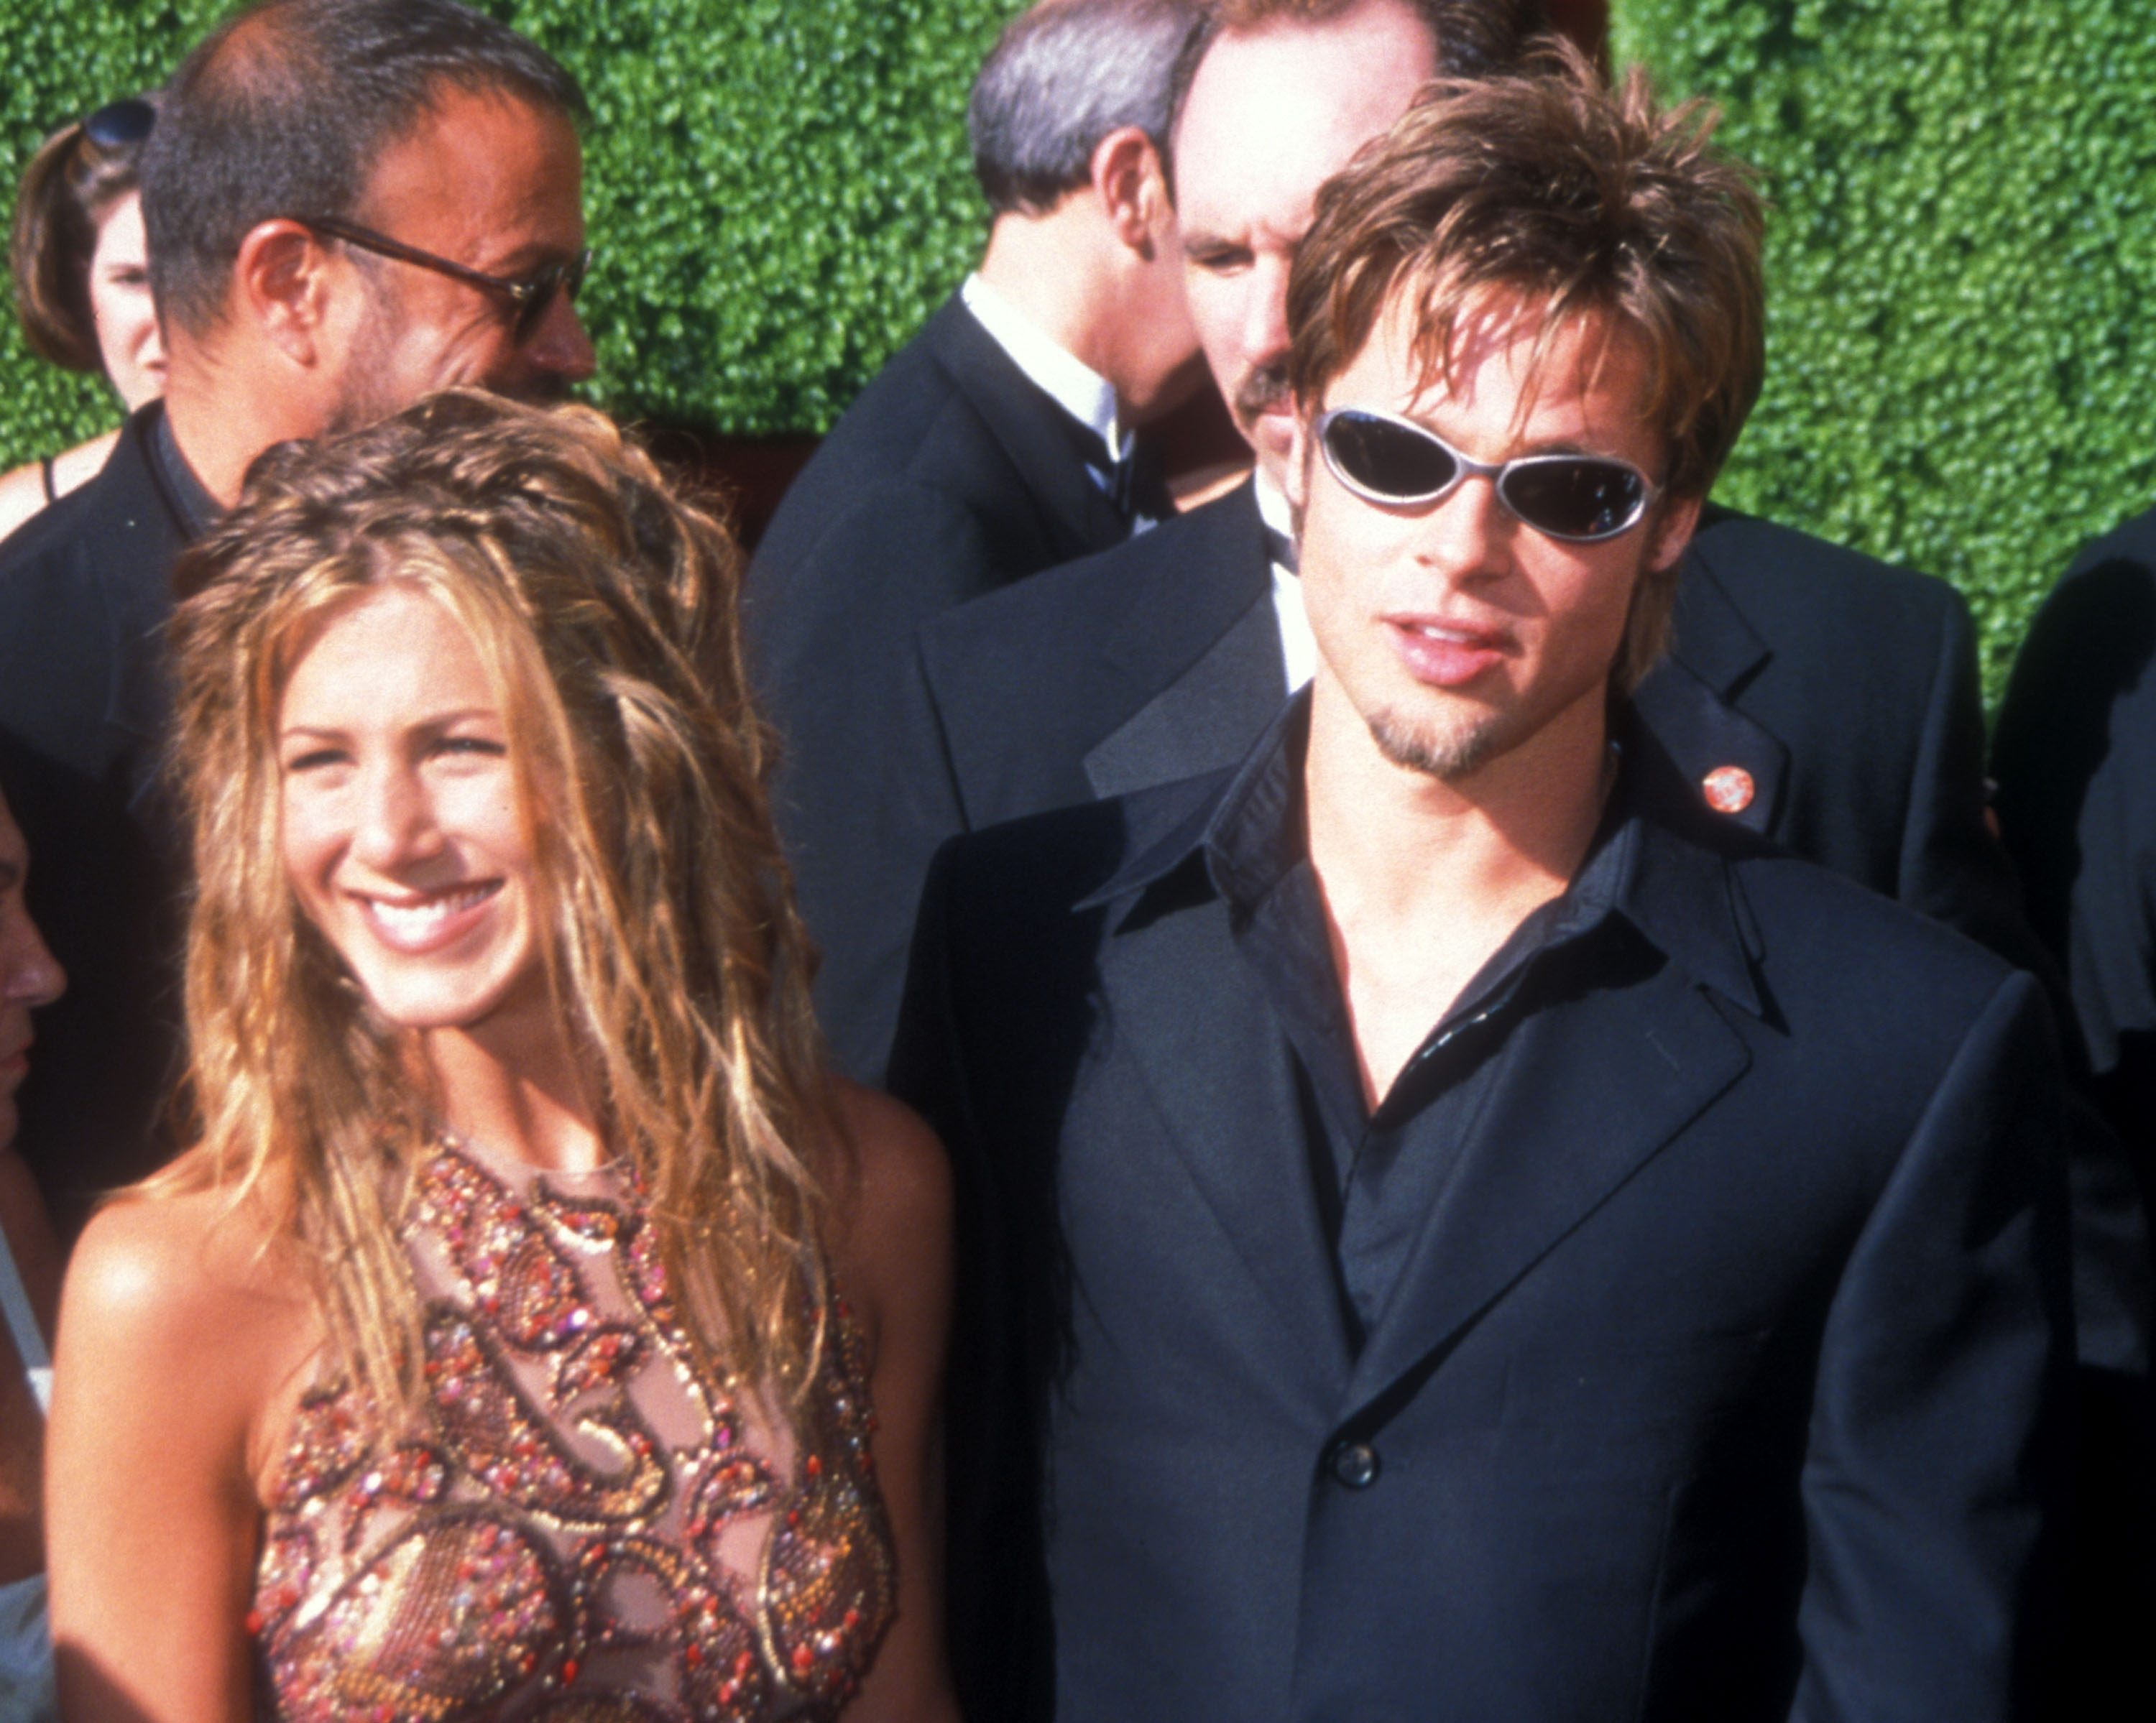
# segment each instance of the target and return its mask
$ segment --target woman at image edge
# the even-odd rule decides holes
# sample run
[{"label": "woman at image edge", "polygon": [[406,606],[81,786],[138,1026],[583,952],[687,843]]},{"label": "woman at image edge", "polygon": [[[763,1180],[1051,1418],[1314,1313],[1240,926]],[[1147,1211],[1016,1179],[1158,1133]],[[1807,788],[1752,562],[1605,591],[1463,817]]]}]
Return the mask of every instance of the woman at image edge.
[{"label": "woman at image edge", "polygon": [[174,637],[180,766],[193,817],[198,885],[187,961],[195,1147],[92,1221],[65,1285],[49,1445],[53,1618],[64,1713],[74,1720],[404,1717],[944,1717],[952,1715],[940,1634],[935,1419],[948,1293],[948,1187],[942,1150],[909,1113],[819,1070],[805,955],[762,798],[769,744],[742,691],[732,542],[594,413],[540,411],[458,391],[333,445],[285,445],[256,469],[241,508],[183,562]]},{"label": "woman at image edge", "polygon": [[[28,344],[36,354],[68,370],[102,372],[129,414],[162,393],[166,365],[151,291],[136,160],[156,118],[156,96],[116,101],[47,138],[26,170],[16,203],[11,249],[17,310]],[[101,471],[119,438],[117,428],[0,476],[0,537]]]}]

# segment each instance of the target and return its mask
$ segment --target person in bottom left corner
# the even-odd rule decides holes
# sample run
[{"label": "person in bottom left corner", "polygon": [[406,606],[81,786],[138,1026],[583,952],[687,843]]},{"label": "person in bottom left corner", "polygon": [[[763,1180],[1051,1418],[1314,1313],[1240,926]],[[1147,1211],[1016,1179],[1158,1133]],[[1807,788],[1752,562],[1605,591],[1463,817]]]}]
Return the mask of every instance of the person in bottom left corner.
[{"label": "person in bottom left corner", "polygon": [[901,1107],[826,1075],[808,997],[808,960],[765,809],[768,740],[742,691],[732,541],[599,416],[453,391],[336,444],[289,445],[256,468],[240,508],[184,561],[175,636],[179,748],[200,877],[187,962],[195,1144],[176,1166],[103,1209],[78,1247],[63,1302],[50,1474],[54,1632],[62,1696],[70,1720],[333,1719],[357,1715],[946,1719],[954,1715],[942,1646],[935,1427],[948,1295],[948,1180],[940,1146]]},{"label": "person in bottom left corner", "polygon": [[13,1095],[28,1068],[32,1044],[31,1013],[60,996],[66,980],[28,913],[22,892],[30,857],[4,794],[0,794],[0,1716],[13,1723],[44,1723],[54,1715],[52,1667],[48,1638],[40,1485],[44,1411],[50,1377],[47,1349],[59,1280],[59,1249],[28,1167],[13,1149],[16,1117]]}]

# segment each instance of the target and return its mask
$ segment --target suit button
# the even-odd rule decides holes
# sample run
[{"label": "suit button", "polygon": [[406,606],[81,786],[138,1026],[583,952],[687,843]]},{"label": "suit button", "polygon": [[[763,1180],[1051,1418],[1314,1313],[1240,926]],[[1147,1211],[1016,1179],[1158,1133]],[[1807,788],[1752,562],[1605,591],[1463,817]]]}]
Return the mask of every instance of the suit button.
[{"label": "suit button", "polygon": [[1377,1479],[1382,1465],[1376,1449],[1365,1442],[1338,1444],[1331,1455],[1331,1469],[1337,1481],[1348,1488],[1359,1490],[1368,1488]]}]

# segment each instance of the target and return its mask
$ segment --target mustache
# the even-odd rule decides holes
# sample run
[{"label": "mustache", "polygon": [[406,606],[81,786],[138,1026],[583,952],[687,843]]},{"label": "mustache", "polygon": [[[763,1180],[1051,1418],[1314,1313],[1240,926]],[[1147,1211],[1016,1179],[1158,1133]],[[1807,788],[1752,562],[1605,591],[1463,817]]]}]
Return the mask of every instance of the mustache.
[{"label": "mustache", "polygon": [[1235,392],[1233,405],[1236,418],[1245,420],[1254,419],[1263,413],[1285,408],[1291,396],[1284,362],[1276,362],[1257,367],[1240,382]]}]

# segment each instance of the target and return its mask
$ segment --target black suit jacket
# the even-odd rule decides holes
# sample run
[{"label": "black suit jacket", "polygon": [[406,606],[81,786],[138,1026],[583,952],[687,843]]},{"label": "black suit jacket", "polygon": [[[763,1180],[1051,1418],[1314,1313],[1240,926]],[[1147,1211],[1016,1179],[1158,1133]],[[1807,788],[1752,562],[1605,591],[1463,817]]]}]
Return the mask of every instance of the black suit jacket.
[{"label": "black suit jacket", "polygon": [[1129,525],[1086,469],[1081,426],[1021,372],[955,295],[855,400],[788,490],[755,555],[745,597],[746,617],[756,680],[786,748],[775,809],[809,928],[838,960],[819,981],[819,1008],[844,1066],[873,1075],[887,1046],[903,962],[902,946],[860,972],[845,958],[870,944],[854,879],[919,823],[891,746],[890,726],[916,625],[951,607],[1122,541]]},{"label": "black suit jacket", "polygon": [[[961,1224],[998,1268],[963,1284],[953,1455],[955,1642],[971,1700],[988,1715],[1044,1715],[1050,1664],[1065,1723],[1224,1718],[1989,1718],[2030,1714],[2043,1498],[2061,1459],[2056,1419],[2070,1352],[2058,1062],[2038,987],[1967,941],[1704,814],[1686,780],[1640,742],[1626,769],[1651,773],[1640,960],[1544,1004],[1527,1023],[1366,1344],[1351,1351],[1316,1201],[1288,1042],[1201,869],[1127,886],[1201,829],[1217,778],[1063,811],[955,840],[931,874],[892,1076],[944,1135],[977,1197]],[[1338,1464],[1350,1444],[1373,1451],[1374,1481]]]},{"label": "black suit jacket", "polygon": [[[831,859],[815,882],[826,925],[829,999],[850,1002],[838,1038],[854,1074],[874,1080],[921,880],[937,844],[952,833],[1086,800],[1186,778],[1235,763],[1286,697],[1267,546],[1249,485],[1108,551],[930,619],[881,725],[873,842]],[[1966,605],[1951,587],[1762,520],[1710,507],[1683,566],[1671,654],[1636,695],[1644,718],[1695,783],[1723,765],[1749,772],[1757,788],[1737,823],[1964,930],[2026,967],[2045,962],[2020,917],[2012,874],[1984,823],[1982,719],[1973,632]]]},{"label": "black suit jacket", "polygon": [[[2015,666],[1997,725],[1994,756],[2002,833],[2025,884],[2030,921],[2066,970],[2076,1028],[2097,1099],[2126,1147],[2131,1195],[2156,1195],[2156,510],[2088,546],[2036,617]],[[2138,1372],[2094,1379],[2082,1409],[2081,1486],[2090,1509],[2077,1525],[2078,1550],[2070,1610],[2077,1637],[2071,1649],[2087,1689],[2074,1715],[2127,1718],[2156,1715],[2156,1661],[2146,1656],[2145,1623],[2156,1614],[2156,1491],[2149,1470],[2156,1447],[2156,1408],[2143,1365]]]},{"label": "black suit jacket", "polygon": [[[1743,767],[1756,789],[1732,823],[1960,930],[2043,981],[2056,1005],[2065,998],[2057,965],[2029,928],[2010,864],[1985,823],[1983,724],[1974,638],[1967,604],[1953,587],[1777,525],[1709,505],[1680,572],[1671,652],[1634,695],[1637,713],[1695,787],[1721,766]],[[921,825],[887,834],[880,874],[857,873],[851,889],[859,905],[881,905],[879,949],[901,946],[911,925],[911,879],[944,836],[1045,809],[1189,777],[1236,762],[1286,699],[1263,527],[1248,486],[1111,551],[951,613],[925,626],[900,723],[912,762],[893,795]],[[2146,1218],[2115,1143],[2084,1110],[2074,1128],[2076,1264],[2084,1359],[2108,1369],[2145,1370],[2152,1286]]]},{"label": "black suit jacket", "polygon": [[2002,830],[2025,882],[2032,924],[2066,967],[2076,1023],[2103,1095],[2148,1182],[2156,1189],[2156,511],[2150,511],[2087,547],[2037,615],[2016,661],[1999,716],[1994,753]]},{"label": "black suit jacket", "polygon": [[[2025,960],[2012,874],[1984,823],[1983,726],[1974,634],[1966,604],[1951,587],[1765,521],[1710,506],[1686,556],[1678,588],[1671,652],[1635,697],[1641,716],[1695,783],[1720,766],[1743,767],[1757,788],[1737,823]],[[1088,563],[937,620],[921,632],[921,681],[931,715],[921,771],[947,777],[963,828],[1216,770],[1236,762],[1286,699],[1267,555],[1248,487]]]},{"label": "black suit jacket", "polygon": [[0,778],[32,849],[29,908],[69,977],[66,996],[38,1014],[31,1074],[20,1095],[20,1146],[64,1232],[78,1227],[95,1192],[152,1171],[162,1151],[153,1126],[177,1067],[180,1015],[177,965],[183,842],[159,777],[170,697],[162,654],[162,629],[172,606],[168,572],[188,540],[180,508],[164,487],[149,444],[162,408],[154,403],[132,416],[103,471],[36,516],[0,546]]}]

